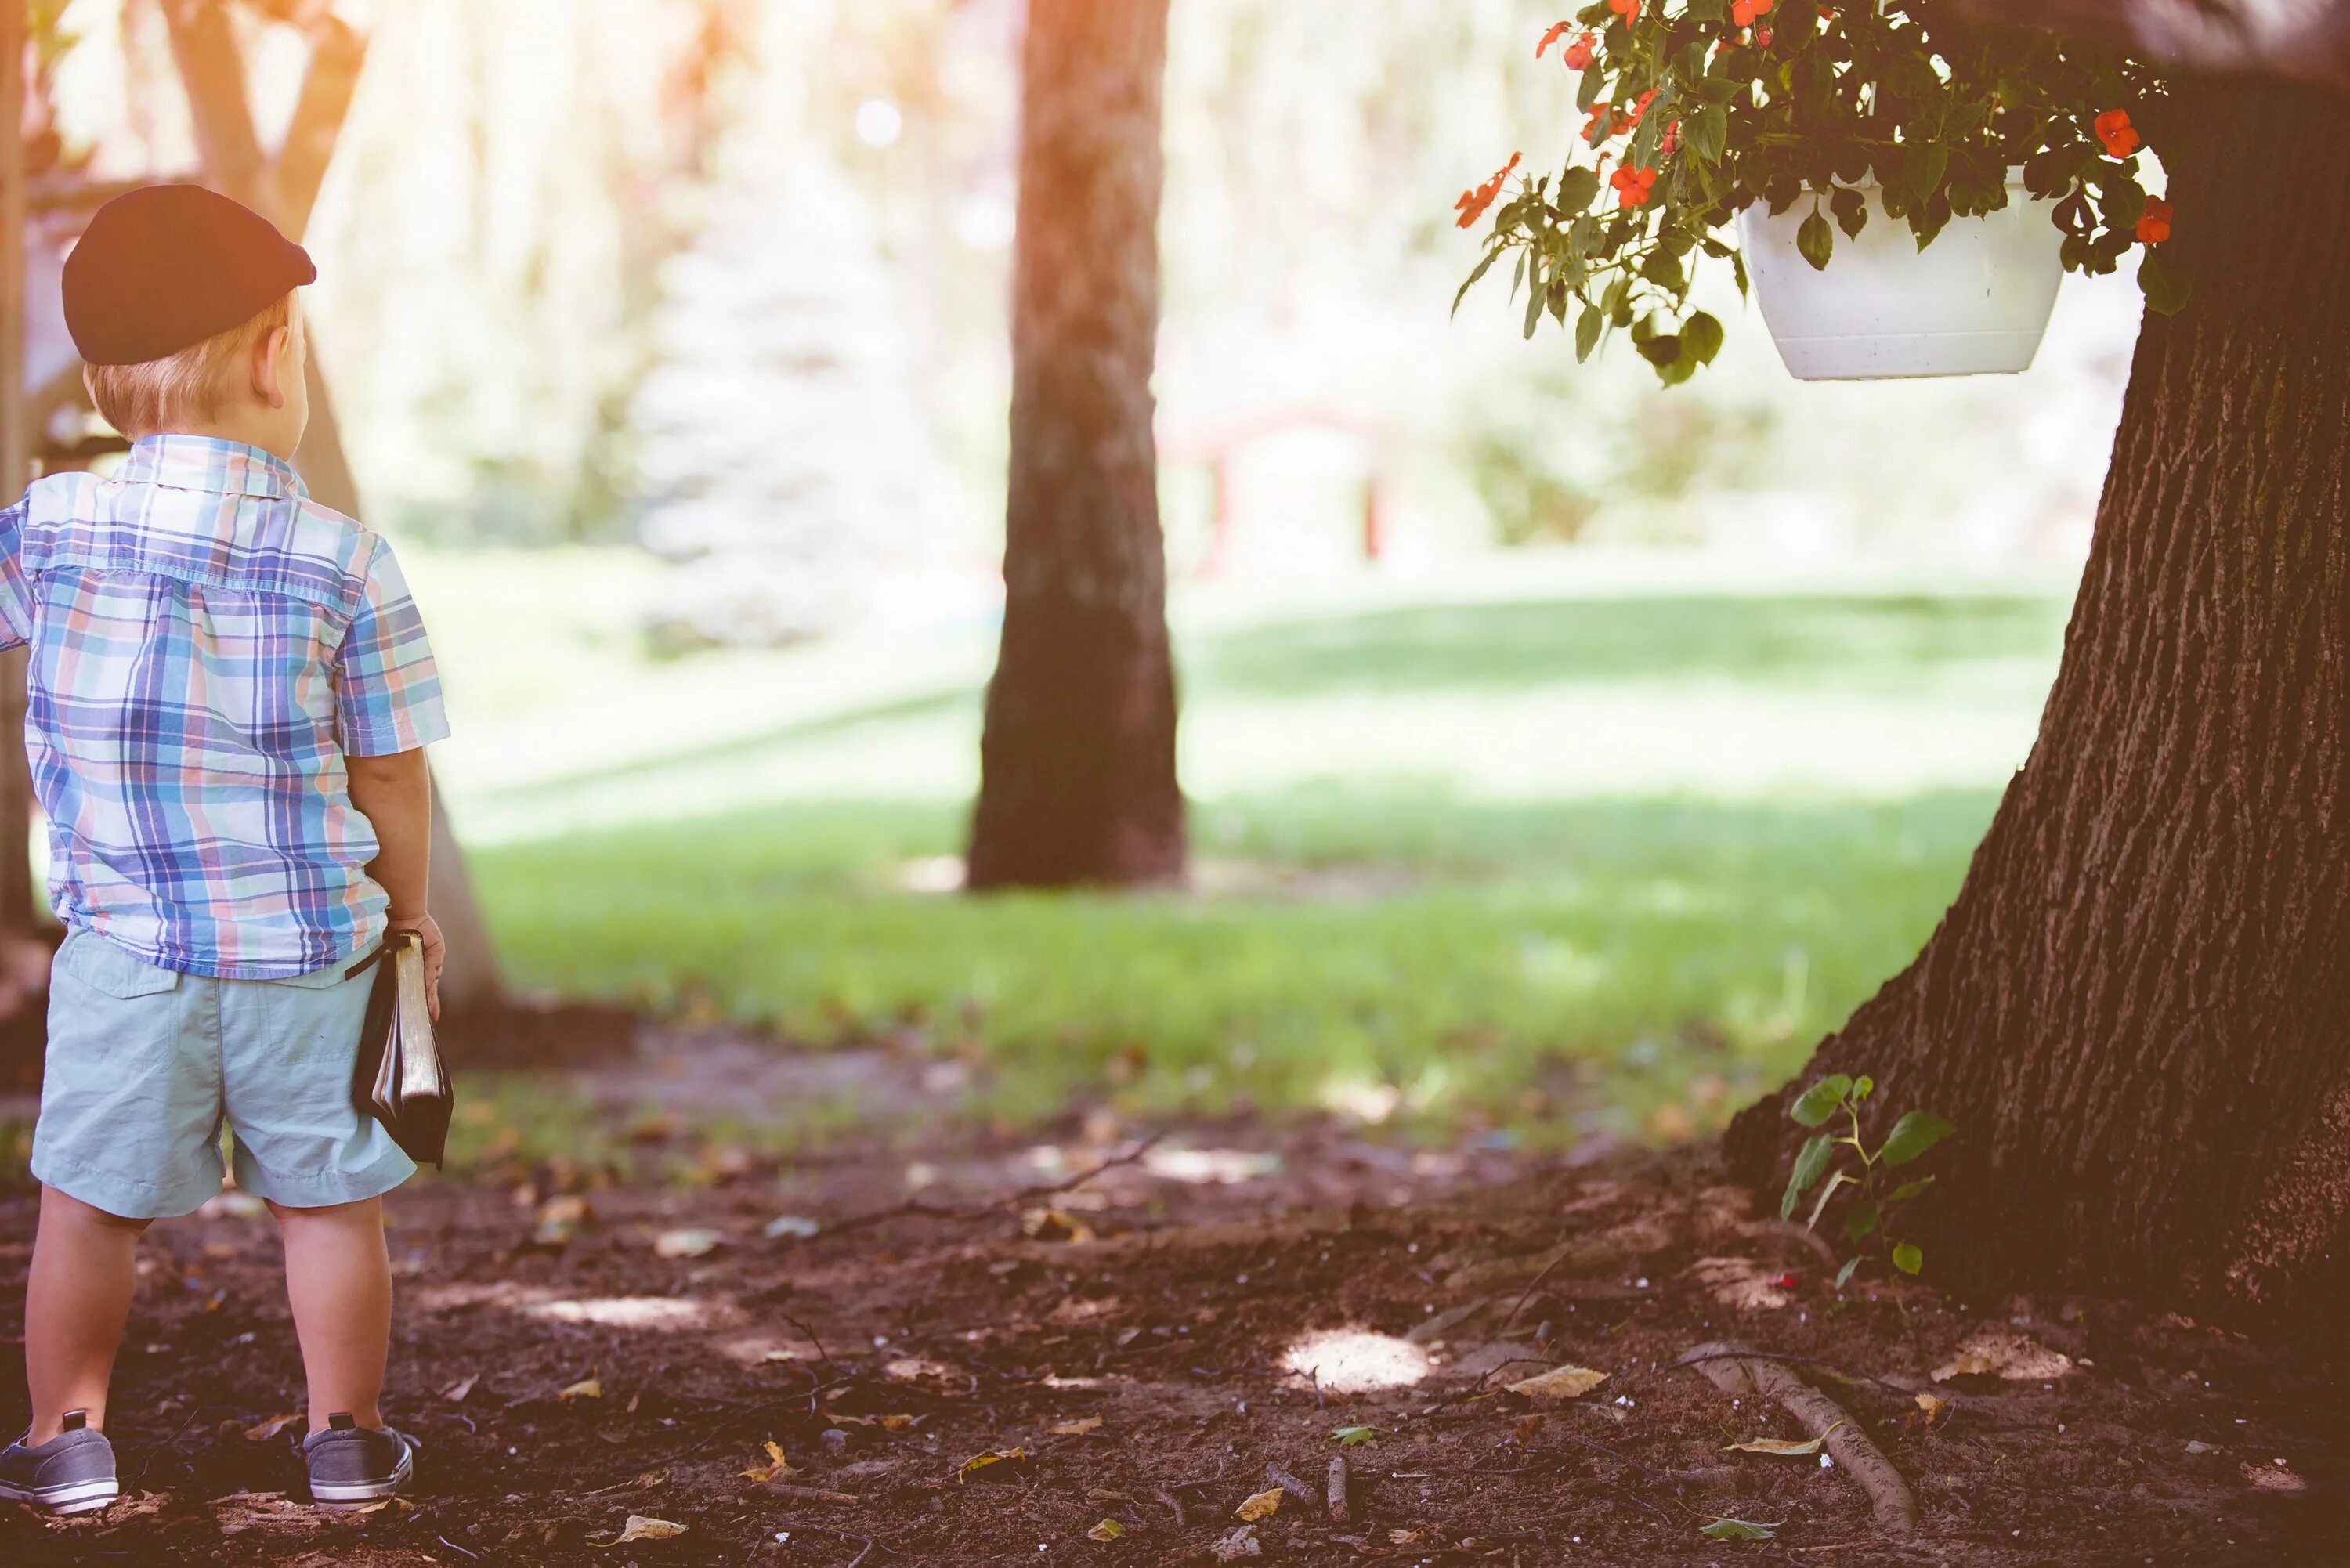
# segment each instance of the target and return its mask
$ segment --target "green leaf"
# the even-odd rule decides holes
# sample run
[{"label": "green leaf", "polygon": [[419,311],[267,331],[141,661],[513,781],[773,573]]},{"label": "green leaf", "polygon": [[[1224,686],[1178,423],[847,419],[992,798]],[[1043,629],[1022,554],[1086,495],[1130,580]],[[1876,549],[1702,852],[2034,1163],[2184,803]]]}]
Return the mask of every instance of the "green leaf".
[{"label": "green leaf", "polygon": [[1885,1201],[1885,1207],[1888,1210],[1894,1206],[1909,1200],[1919,1195],[1935,1181],[1935,1178],[1929,1175],[1906,1183],[1896,1189]]},{"label": "green leaf", "polygon": [[1847,1239],[1856,1244],[1877,1231],[1880,1217],[1878,1206],[1875,1199],[1863,1195],[1853,1206],[1847,1214],[1845,1229]]},{"label": "green leaf", "polygon": [[1830,1135],[1819,1134],[1807,1140],[1802,1147],[1794,1163],[1783,1199],[1781,1212],[1783,1220],[1791,1220],[1801,1196],[1825,1170],[1833,1153],[1834,1142]]},{"label": "green leaf", "polygon": [[1904,158],[1904,175],[1916,195],[1921,199],[1929,196],[1940,187],[1949,164],[1949,149],[1942,144],[1928,142],[1910,146]]},{"label": "green leaf", "polygon": [[1502,246],[1496,245],[1489,250],[1461,286],[1453,303],[1452,311],[1455,316],[1468,291],[1485,276],[1502,253]]},{"label": "green leaf", "polygon": [[1647,280],[1669,290],[1679,290],[1685,286],[1685,278],[1679,260],[1661,247],[1651,252],[1640,268],[1640,275]]},{"label": "green leaf", "polygon": [[1848,238],[1856,238],[1868,220],[1867,202],[1861,192],[1848,187],[1838,187],[1830,196],[1830,206],[1838,225]]},{"label": "green leaf", "polygon": [[1716,1540],[1769,1541],[1774,1539],[1776,1525],[1721,1517],[1700,1528],[1700,1533]]},{"label": "green leaf", "polygon": [[1733,253],[1731,258],[1734,277],[1742,299],[1745,299],[1750,294],[1751,283],[1749,272],[1742,253]]},{"label": "green leaf", "polygon": [[2138,281],[2145,294],[2148,309],[2166,317],[2175,316],[2184,309],[2190,297],[2191,286],[2187,280],[2179,278],[2157,251],[2149,248],[2139,268]]},{"label": "green leaf", "polygon": [[1682,130],[1683,139],[1690,153],[1706,164],[1719,164],[1725,156],[1729,124],[1726,106],[1710,103],[1683,119]]},{"label": "green leaf", "polygon": [[1711,363],[1723,345],[1725,333],[1722,324],[1710,313],[1700,310],[1692,315],[1682,327],[1681,335],[1690,353],[1699,364]]},{"label": "green leaf", "polygon": [[1791,1106],[1789,1113],[1792,1119],[1802,1126],[1814,1127],[1823,1125],[1842,1103],[1852,1086],[1852,1081],[1846,1075],[1835,1074],[1823,1078],[1814,1084]]},{"label": "green leaf", "polygon": [[1867,1099],[1873,1093],[1876,1086],[1873,1077],[1866,1075],[1861,1075],[1856,1079],[1850,1097],[1852,1102],[1856,1106]]},{"label": "green leaf", "polygon": [[1914,1110],[1903,1116],[1895,1125],[1879,1154],[1880,1161],[1889,1167],[1898,1167],[1921,1157],[1957,1130],[1953,1124],[1930,1111]]},{"label": "green leaf", "polygon": [[1892,1251],[1892,1262],[1895,1267],[1903,1272],[1913,1276],[1918,1275],[1922,1267],[1922,1250],[1914,1243],[1905,1241],[1897,1245]]},{"label": "green leaf", "polygon": [[1816,270],[1825,270],[1834,249],[1834,232],[1827,219],[1816,209],[1804,220],[1798,232],[1797,244],[1800,254]]},{"label": "green leaf", "polygon": [[1834,1287],[1841,1291],[1863,1261],[1858,1255],[1846,1260],[1834,1278]]},{"label": "green leaf", "polygon": [[1857,1185],[1854,1179],[1842,1171],[1835,1172],[1822,1188],[1812,1211],[1806,1221],[1806,1228],[1814,1227],[1834,1193],[1841,1185],[1851,1184]]},{"label": "green leaf", "polygon": [[1575,350],[1578,363],[1587,361],[1598,344],[1606,324],[1603,313],[1596,306],[1586,306],[1579,317],[1575,331]]},{"label": "green leaf", "polygon": [[1557,205],[1567,213],[1579,213],[1589,208],[1601,189],[1600,178],[1596,171],[1586,168],[1570,168],[1562,173],[1556,194]]},{"label": "green leaf", "polygon": [[1367,1443],[1378,1434],[1379,1428],[1369,1425],[1349,1425],[1335,1428],[1331,1434],[1341,1448],[1350,1448]]}]

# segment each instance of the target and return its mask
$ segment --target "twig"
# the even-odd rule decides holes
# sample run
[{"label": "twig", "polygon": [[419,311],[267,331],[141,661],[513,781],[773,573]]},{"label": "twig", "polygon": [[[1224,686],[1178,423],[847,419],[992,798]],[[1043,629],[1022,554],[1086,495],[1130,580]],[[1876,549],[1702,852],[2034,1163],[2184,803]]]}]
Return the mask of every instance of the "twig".
[{"label": "twig", "polygon": [[1083,1173],[1052,1184],[1024,1189],[981,1204],[960,1208],[942,1208],[910,1198],[896,1205],[854,1214],[823,1227],[817,1233],[820,1238],[905,1218],[921,1218],[943,1222],[961,1221],[989,1217],[1005,1209],[1043,1198],[1055,1196],[1076,1189],[1109,1170],[1137,1163],[1166,1136],[1163,1130],[1149,1134],[1128,1151],[1106,1158]]},{"label": "twig", "polygon": [[1332,1459],[1327,1471],[1326,1499],[1328,1514],[1333,1522],[1342,1524],[1349,1520],[1349,1489],[1350,1478],[1348,1461],[1341,1454]]},{"label": "twig", "polygon": [[787,1520],[775,1520],[769,1522],[785,1530],[794,1530],[826,1535],[859,1544],[863,1548],[846,1568],[858,1568],[875,1550],[880,1550],[897,1555],[895,1550],[874,1538],[827,1526],[801,1523]]},{"label": "twig", "polygon": [[448,1549],[460,1554],[470,1560],[480,1561],[479,1554],[448,1540],[445,1536],[436,1534],[435,1538],[437,1542]]},{"label": "twig", "polygon": [[1869,1497],[1878,1529],[1887,1535],[1907,1536],[1916,1532],[1919,1508],[1907,1480],[1840,1406],[1772,1357],[1746,1357],[1733,1343],[1702,1345],[1688,1354],[1692,1363],[1701,1363],[1704,1375],[1725,1393],[1760,1395],[1773,1399],[1812,1433]]},{"label": "twig", "polygon": [[1321,1501],[1314,1490],[1302,1480],[1275,1463],[1268,1462],[1264,1470],[1266,1480],[1284,1491],[1308,1504]]},{"label": "twig", "polygon": [[799,1331],[809,1341],[816,1350],[822,1365],[837,1372],[843,1369],[831,1358],[815,1332],[795,1317],[786,1313],[779,1313],[785,1321]]},{"label": "twig", "polygon": [[776,1495],[797,1500],[851,1505],[858,1503],[861,1500],[855,1495],[830,1490],[802,1486],[782,1481],[764,1482],[767,1490]]},{"label": "twig", "polygon": [[1188,1528],[1187,1511],[1180,1499],[1170,1490],[1161,1490],[1155,1492],[1155,1498],[1172,1511],[1178,1530]]},{"label": "twig", "polygon": [[1571,1249],[1562,1246],[1561,1250],[1536,1275],[1529,1283],[1501,1324],[1497,1334],[1506,1334],[1519,1313],[1534,1293],[1571,1255]]},{"label": "twig", "polygon": [[1819,1358],[1762,1351],[1721,1350],[1710,1346],[1700,1346],[1670,1364],[1672,1369],[1700,1367],[1706,1363],[1725,1360],[1767,1361],[1818,1367],[1848,1383],[1869,1383],[1901,1395],[1906,1400],[1917,1391],[1870,1375],[1852,1373],[1833,1363]]}]

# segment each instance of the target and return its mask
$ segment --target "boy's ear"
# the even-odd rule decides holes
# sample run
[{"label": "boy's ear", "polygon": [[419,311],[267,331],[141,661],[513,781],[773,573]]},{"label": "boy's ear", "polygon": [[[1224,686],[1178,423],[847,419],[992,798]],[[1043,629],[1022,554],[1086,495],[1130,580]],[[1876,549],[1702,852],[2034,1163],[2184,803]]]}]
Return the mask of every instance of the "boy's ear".
[{"label": "boy's ear", "polygon": [[289,327],[274,327],[254,348],[252,388],[255,395],[273,409],[284,409],[288,399],[288,380],[292,371],[292,334]]}]

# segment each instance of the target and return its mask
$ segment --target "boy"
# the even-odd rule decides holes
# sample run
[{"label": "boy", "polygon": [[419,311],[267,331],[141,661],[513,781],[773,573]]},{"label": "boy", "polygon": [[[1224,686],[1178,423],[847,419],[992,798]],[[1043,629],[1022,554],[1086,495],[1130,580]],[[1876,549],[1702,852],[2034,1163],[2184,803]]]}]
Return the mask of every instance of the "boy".
[{"label": "boy", "polygon": [[151,1220],[189,1213],[221,1187],[220,1127],[232,1129],[237,1185],[265,1199],[282,1227],[287,1288],[307,1374],[310,1430],[302,1448],[315,1500],[353,1503],[390,1495],[412,1472],[412,1440],[385,1427],[378,1405],[388,1346],[391,1292],[380,1198],[415,1169],[380,1126],[354,1109],[351,1081],[373,970],[352,971],[391,928],[419,933],[436,1009],[442,940],[426,909],[430,784],[422,747],[447,733],[434,663],[400,571],[382,540],[310,500],[289,462],[307,424],[304,325],[293,291],[317,275],[308,255],[247,208],[196,187],[151,187],[119,197],[96,214],[64,272],[66,313],[96,406],[134,445],[111,480],[66,473],[40,480],[0,516],[0,647],[30,645],[26,745],[51,844],[50,898],[68,933],[53,964],[45,1079],[31,1163],[43,1194],[25,1309],[30,1428],[0,1455],[0,1494],[61,1512],[104,1507],[119,1491],[105,1422],[108,1382],[132,1296],[136,1241]]}]

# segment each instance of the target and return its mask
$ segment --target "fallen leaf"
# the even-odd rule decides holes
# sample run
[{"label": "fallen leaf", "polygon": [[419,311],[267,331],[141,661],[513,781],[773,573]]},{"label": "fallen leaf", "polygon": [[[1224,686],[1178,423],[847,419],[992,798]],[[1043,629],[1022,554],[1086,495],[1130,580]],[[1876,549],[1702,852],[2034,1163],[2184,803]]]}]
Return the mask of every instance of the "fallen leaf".
[{"label": "fallen leaf", "polygon": [[669,1260],[692,1259],[708,1255],[724,1244],[724,1237],[718,1231],[703,1229],[684,1229],[662,1232],[655,1239],[654,1249],[657,1257]]},{"label": "fallen leaf", "polygon": [[1086,1494],[1087,1501],[1097,1502],[1132,1503],[1135,1500],[1132,1493],[1116,1490],[1093,1487],[1087,1489]]},{"label": "fallen leaf", "polygon": [[821,1227],[817,1221],[801,1216],[786,1214],[771,1220],[763,1228],[763,1235],[769,1240],[810,1238],[819,1233]]},{"label": "fallen leaf", "polygon": [[1723,1452],[1746,1452],[1789,1457],[1812,1455],[1819,1452],[1825,1440],[1824,1437],[1804,1440],[1762,1438],[1725,1447]]},{"label": "fallen leaf", "polygon": [[1090,1227],[1063,1210],[1047,1207],[1025,1210],[1022,1216],[1022,1233],[1033,1240],[1076,1244],[1093,1241],[1094,1233]]},{"label": "fallen leaf", "polygon": [[892,1413],[880,1416],[875,1418],[877,1424],[884,1430],[895,1432],[910,1428],[920,1417],[910,1414]]},{"label": "fallen leaf", "polygon": [[2046,1382],[2069,1375],[2074,1365],[2067,1355],[2046,1348],[2022,1334],[1981,1334],[1961,1346],[1957,1355],[1929,1375],[1937,1384],[1965,1376],[1995,1376],[2003,1380]]},{"label": "fallen leaf", "polygon": [[1006,1450],[994,1450],[977,1455],[964,1461],[958,1472],[959,1484],[973,1473],[993,1466],[1005,1463],[1024,1463],[1028,1457],[1025,1449],[1016,1448]]},{"label": "fallen leaf", "polygon": [[1235,1511],[1234,1517],[1245,1521],[1253,1523],[1274,1516],[1277,1511],[1284,1495],[1283,1490],[1277,1486],[1245,1499]]},{"label": "fallen leaf", "polygon": [[771,1462],[764,1466],[754,1464],[753,1468],[739,1472],[742,1477],[759,1484],[764,1484],[776,1480],[787,1478],[799,1472],[791,1465],[781,1447],[770,1438],[764,1445]]},{"label": "fallen leaf", "polygon": [[1947,1401],[1933,1394],[1927,1392],[1918,1392],[1914,1397],[1917,1407],[1924,1415],[1929,1424],[1940,1417],[1950,1408]]},{"label": "fallen leaf", "polygon": [[1717,1540],[1770,1541],[1774,1538],[1777,1524],[1767,1524],[1729,1518],[1720,1518],[1700,1528],[1700,1533]]},{"label": "fallen leaf", "polygon": [[1389,1545],[1410,1546],[1419,1544],[1428,1533],[1423,1530],[1393,1528],[1387,1532]]},{"label": "fallen leaf", "polygon": [[2245,1480],[2255,1489],[2269,1491],[2297,1493],[2307,1490],[2307,1483],[2280,1459],[2269,1466],[2261,1466],[2247,1462],[2241,1464],[2240,1469]]},{"label": "fallen leaf", "polygon": [[1126,1532],[1124,1527],[1115,1520],[1106,1518],[1087,1532],[1088,1538],[1097,1542],[1114,1542],[1122,1538]]},{"label": "fallen leaf", "polygon": [[478,1374],[465,1377],[452,1385],[442,1391],[441,1397],[444,1401],[454,1404],[461,1404],[468,1397],[479,1381]]},{"label": "fallen leaf", "polygon": [[1534,1377],[1507,1385],[1509,1391],[1534,1399],[1561,1400],[1579,1397],[1607,1379],[1607,1373],[1565,1364]]},{"label": "fallen leaf", "polygon": [[1218,1563],[1230,1563],[1263,1555],[1262,1546],[1256,1537],[1253,1525],[1244,1524],[1232,1533],[1211,1543],[1208,1551]]},{"label": "fallen leaf", "polygon": [[1099,1429],[1104,1426],[1103,1418],[1097,1417],[1088,1417],[1056,1425],[1049,1429],[1053,1435],[1076,1437],[1083,1436]]},{"label": "fallen leaf", "polygon": [[630,1514],[628,1518],[622,1533],[613,1542],[606,1543],[607,1547],[638,1542],[672,1539],[687,1532],[687,1526],[652,1517]]},{"label": "fallen leaf", "polygon": [[671,1469],[665,1468],[641,1472],[634,1479],[634,1485],[640,1490],[651,1490],[666,1485],[671,1478]]},{"label": "fallen leaf", "polygon": [[789,1363],[798,1360],[796,1353],[788,1349],[769,1349],[761,1356],[764,1363]]},{"label": "fallen leaf", "polygon": [[603,1391],[598,1376],[591,1373],[589,1376],[558,1391],[556,1397],[563,1401],[577,1398],[603,1398]]},{"label": "fallen leaf", "polygon": [[298,1414],[286,1414],[272,1417],[245,1429],[244,1435],[249,1441],[266,1441],[274,1438],[306,1417]]},{"label": "fallen leaf", "polygon": [[1371,1425],[1348,1425],[1334,1429],[1331,1435],[1341,1448],[1351,1448],[1369,1442],[1380,1429]]}]

